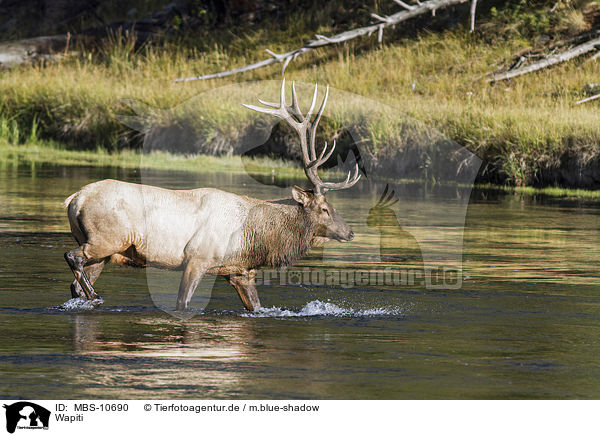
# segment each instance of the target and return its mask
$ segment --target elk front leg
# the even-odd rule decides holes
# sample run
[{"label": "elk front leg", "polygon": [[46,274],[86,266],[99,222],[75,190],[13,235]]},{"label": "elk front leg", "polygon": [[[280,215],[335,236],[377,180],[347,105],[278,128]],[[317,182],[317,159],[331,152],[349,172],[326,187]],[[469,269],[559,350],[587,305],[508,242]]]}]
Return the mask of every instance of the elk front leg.
[{"label": "elk front leg", "polygon": [[77,281],[81,287],[87,299],[92,300],[100,298],[93,288],[91,283],[84,271],[84,266],[87,261],[82,246],[70,251],[66,252],[64,256],[66,261],[70,267]]},{"label": "elk front leg", "polygon": [[181,311],[186,310],[196,289],[206,272],[206,265],[192,261],[187,264],[184,271],[182,279],[180,283],[176,306],[176,311]]},{"label": "elk front leg", "polygon": [[246,274],[236,274],[227,276],[228,281],[232,284],[237,291],[240,298],[245,308],[250,311],[254,311],[260,308],[261,306],[254,280],[254,273]]},{"label": "elk front leg", "polygon": [[[88,278],[91,284],[93,286],[101,272],[105,263],[105,260],[102,260],[96,263],[84,266],[83,269],[85,274]],[[85,299],[87,297],[78,281],[74,280],[71,285],[71,292],[72,298],[76,298],[80,297]]]}]

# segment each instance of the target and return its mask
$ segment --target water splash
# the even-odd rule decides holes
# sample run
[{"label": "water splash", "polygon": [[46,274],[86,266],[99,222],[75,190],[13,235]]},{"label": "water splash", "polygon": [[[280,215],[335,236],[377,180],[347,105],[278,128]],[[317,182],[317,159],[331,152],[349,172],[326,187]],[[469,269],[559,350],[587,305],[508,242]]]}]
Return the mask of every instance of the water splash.
[{"label": "water splash", "polygon": [[77,297],[78,298],[73,298],[60,305],[53,308],[62,311],[86,311],[93,310],[105,301],[101,298],[93,300],[88,300],[83,298]]},{"label": "water splash", "polygon": [[263,307],[252,313],[244,313],[240,316],[251,317],[296,317],[319,316],[336,316],[340,317],[345,316],[355,317],[372,316],[380,316],[399,315],[402,311],[398,308],[378,308],[357,310],[352,308],[345,308],[329,302],[323,302],[319,300],[313,300],[297,311],[275,307],[267,308]]}]

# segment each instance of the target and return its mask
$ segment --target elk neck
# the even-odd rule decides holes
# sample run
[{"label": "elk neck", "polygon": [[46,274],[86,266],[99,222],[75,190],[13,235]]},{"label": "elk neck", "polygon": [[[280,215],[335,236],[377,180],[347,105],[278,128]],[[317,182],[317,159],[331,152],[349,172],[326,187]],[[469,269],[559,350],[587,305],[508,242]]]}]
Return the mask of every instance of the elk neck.
[{"label": "elk neck", "polygon": [[279,200],[272,202],[266,202],[258,204],[250,210],[248,217],[243,227],[243,233],[244,247],[242,256],[249,268],[258,268],[262,266],[277,268],[285,267],[292,264],[308,252],[312,244],[315,228],[315,221],[305,209],[292,200]]}]

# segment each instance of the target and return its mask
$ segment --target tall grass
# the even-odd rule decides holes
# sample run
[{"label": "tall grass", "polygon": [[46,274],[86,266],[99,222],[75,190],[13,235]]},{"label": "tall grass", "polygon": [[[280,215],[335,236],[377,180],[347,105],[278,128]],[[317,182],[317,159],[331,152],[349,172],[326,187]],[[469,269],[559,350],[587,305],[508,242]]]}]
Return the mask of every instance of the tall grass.
[{"label": "tall grass", "polygon": [[0,114],[0,141],[10,145],[17,145],[25,143],[32,145],[39,145],[41,142],[39,135],[39,127],[37,119],[37,116],[34,116],[30,125],[23,129],[16,118],[6,118]]},{"label": "tall grass", "polygon": [[[600,155],[600,111],[595,103],[576,106],[572,103],[586,95],[585,85],[598,82],[599,61],[576,61],[506,82],[489,85],[484,79],[499,63],[530,44],[531,40],[516,33],[507,39],[498,39],[495,43],[460,28],[439,33],[423,33],[417,37],[388,44],[394,33],[387,32],[381,47],[371,38],[306,54],[288,66],[285,78],[323,84],[371,98],[393,107],[402,115],[434,127],[483,158],[486,164],[486,180],[522,185],[552,183],[551,174],[558,174],[566,164],[582,170],[598,164]],[[264,49],[286,50],[313,36],[315,29],[305,24],[296,24],[283,30],[261,29],[235,37],[226,48],[217,43],[202,42],[203,51],[173,42],[157,46],[136,47],[130,34],[114,33],[106,47],[96,51],[82,50],[81,54],[61,63],[21,67],[0,73],[0,138],[13,145],[31,137],[60,141],[69,150],[94,150],[98,147],[114,152],[140,145],[138,135],[117,120],[116,115],[132,114],[122,99],[133,99],[158,108],[174,107],[207,90],[234,82],[279,78],[280,65],[220,80],[174,83],[173,78],[225,70],[265,58]],[[237,140],[240,119],[249,118],[237,104],[230,112],[210,109],[216,106],[207,100],[204,118],[223,141]],[[370,127],[374,138],[394,144],[403,130],[382,124]],[[326,133],[334,133],[339,120],[330,119],[323,122]],[[322,25],[317,32],[327,34],[331,29]],[[353,118],[352,112],[344,117]]]}]

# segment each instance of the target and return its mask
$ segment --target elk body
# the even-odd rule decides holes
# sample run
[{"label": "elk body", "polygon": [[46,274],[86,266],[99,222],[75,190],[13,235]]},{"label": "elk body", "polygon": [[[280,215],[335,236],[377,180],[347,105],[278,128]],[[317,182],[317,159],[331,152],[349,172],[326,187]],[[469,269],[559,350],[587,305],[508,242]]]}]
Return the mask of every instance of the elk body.
[{"label": "elk body", "polygon": [[314,243],[333,239],[342,242],[352,241],[354,233],[323,195],[327,191],[352,187],[360,178],[358,167],[341,183],[322,182],[316,171],[334,152],[335,142],[328,151],[327,143],[317,156],[315,145],[316,130],[327,100],[328,89],[315,118],[311,120],[317,97],[316,85],[311,106],[305,117],[299,109],[295,89],[292,84],[292,106],[287,106],[285,100],[285,81],[282,82],[280,103],[261,102],[268,108],[245,105],[251,109],[277,116],[290,124],[299,134],[305,173],[313,186],[311,190],[293,186],[291,199],[267,201],[234,194],[216,189],[172,190],[111,180],[105,180],[87,185],[65,200],[72,233],[79,245],[64,255],[76,278],[71,285],[71,296],[92,299],[99,298],[93,286],[106,262],[141,267],[149,266],[183,271],[176,303],[176,310],[186,310],[196,288],[205,274],[223,275],[235,288],[245,308],[252,311],[261,307],[254,280],[258,269],[262,267],[281,267],[291,265],[305,254]]}]

